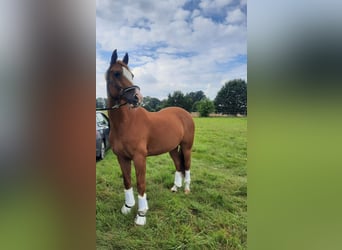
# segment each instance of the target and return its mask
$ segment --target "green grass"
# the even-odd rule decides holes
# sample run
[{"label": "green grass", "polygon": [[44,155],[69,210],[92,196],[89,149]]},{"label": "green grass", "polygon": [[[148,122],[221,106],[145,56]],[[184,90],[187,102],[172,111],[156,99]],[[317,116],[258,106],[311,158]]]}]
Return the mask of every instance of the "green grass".
[{"label": "green grass", "polygon": [[[136,205],[131,214],[124,216],[120,211],[124,201],[124,189],[120,170],[114,154],[109,150],[105,158],[96,164],[97,170],[96,225],[97,249],[247,249],[247,171],[246,167],[247,155],[247,118],[195,118],[196,128],[192,159],[191,176],[191,193],[187,196],[181,191],[173,194],[170,190],[173,184],[175,168],[169,155],[165,154],[148,158],[146,179],[149,208],[147,215],[147,223],[144,227],[134,226],[134,218],[136,214]],[[135,173],[133,169],[132,178],[136,201],[137,197]]]}]

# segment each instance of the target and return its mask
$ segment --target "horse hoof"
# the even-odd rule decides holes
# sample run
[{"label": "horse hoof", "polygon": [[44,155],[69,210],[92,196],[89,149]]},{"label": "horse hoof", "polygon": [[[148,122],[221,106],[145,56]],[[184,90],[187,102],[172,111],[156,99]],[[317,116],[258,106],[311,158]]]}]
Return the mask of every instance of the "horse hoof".
[{"label": "horse hoof", "polygon": [[135,224],[140,226],[144,226],[146,223],[146,217],[144,216],[140,216],[138,213],[135,219]]},{"label": "horse hoof", "polygon": [[123,207],[121,209],[122,214],[126,214],[125,215],[131,212],[131,208],[126,207],[128,206],[123,205]]},{"label": "horse hoof", "polygon": [[189,194],[190,193],[190,189],[185,189],[184,192],[185,194]]},{"label": "horse hoof", "polygon": [[172,192],[177,192],[178,190],[176,185],[174,185],[171,189]]}]

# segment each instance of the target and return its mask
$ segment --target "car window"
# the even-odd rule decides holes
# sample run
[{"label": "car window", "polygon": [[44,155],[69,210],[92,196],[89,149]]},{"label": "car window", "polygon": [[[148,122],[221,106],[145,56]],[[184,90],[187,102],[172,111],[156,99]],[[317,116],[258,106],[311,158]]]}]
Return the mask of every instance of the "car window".
[{"label": "car window", "polygon": [[101,121],[99,116],[100,115],[96,114],[96,123],[99,124],[100,124]]},{"label": "car window", "polygon": [[104,125],[108,125],[108,122],[104,116],[100,113],[96,113],[96,120],[98,124],[103,126]]}]

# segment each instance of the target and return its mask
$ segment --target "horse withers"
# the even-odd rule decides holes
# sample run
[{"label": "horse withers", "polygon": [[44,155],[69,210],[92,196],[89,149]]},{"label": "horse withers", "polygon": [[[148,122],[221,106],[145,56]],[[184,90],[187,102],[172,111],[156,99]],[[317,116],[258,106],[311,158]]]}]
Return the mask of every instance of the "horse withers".
[{"label": "horse withers", "polygon": [[194,123],[190,114],[183,109],[176,107],[165,108],[158,112],[149,112],[140,106],[143,97],[140,92],[140,88],[133,83],[133,75],[128,66],[129,55],[126,53],[122,60],[117,60],[117,52],[115,49],[111,58],[110,65],[106,75],[108,102],[108,113],[110,121],[110,139],[111,147],[116,156],[122,171],[125,197],[125,202],[121,210],[123,214],[129,213],[135,204],[135,201],[131,184],[131,162],[133,161],[135,168],[137,181],[138,199],[138,212],[134,222],[138,225],[146,225],[146,215],[148,208],[148,203],[146,199],[146,157],[160,154],[168,152],[173,160],[176,168],[174,179],[174,185],[171,189],[174,193],[181,187],[184,177],[185,193],[190,193],[190,174],[191,154],[194,138]]}]

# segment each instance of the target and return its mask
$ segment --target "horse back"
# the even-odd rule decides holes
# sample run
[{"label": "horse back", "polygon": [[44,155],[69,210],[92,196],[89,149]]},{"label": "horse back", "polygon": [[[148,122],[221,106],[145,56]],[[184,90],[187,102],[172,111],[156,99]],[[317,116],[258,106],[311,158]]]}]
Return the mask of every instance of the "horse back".
[{"label": "horse back", "polygon": [[193,119],[189,112],[188,112],[182,108],[176,107],[169,107],[163,109],[156,113],[158,116],[163,117],[169,122],[179,123],[178,124],[178,125],[182,125],[185,133],[191,133],[192,130],[194,130],[194,124]]}]

